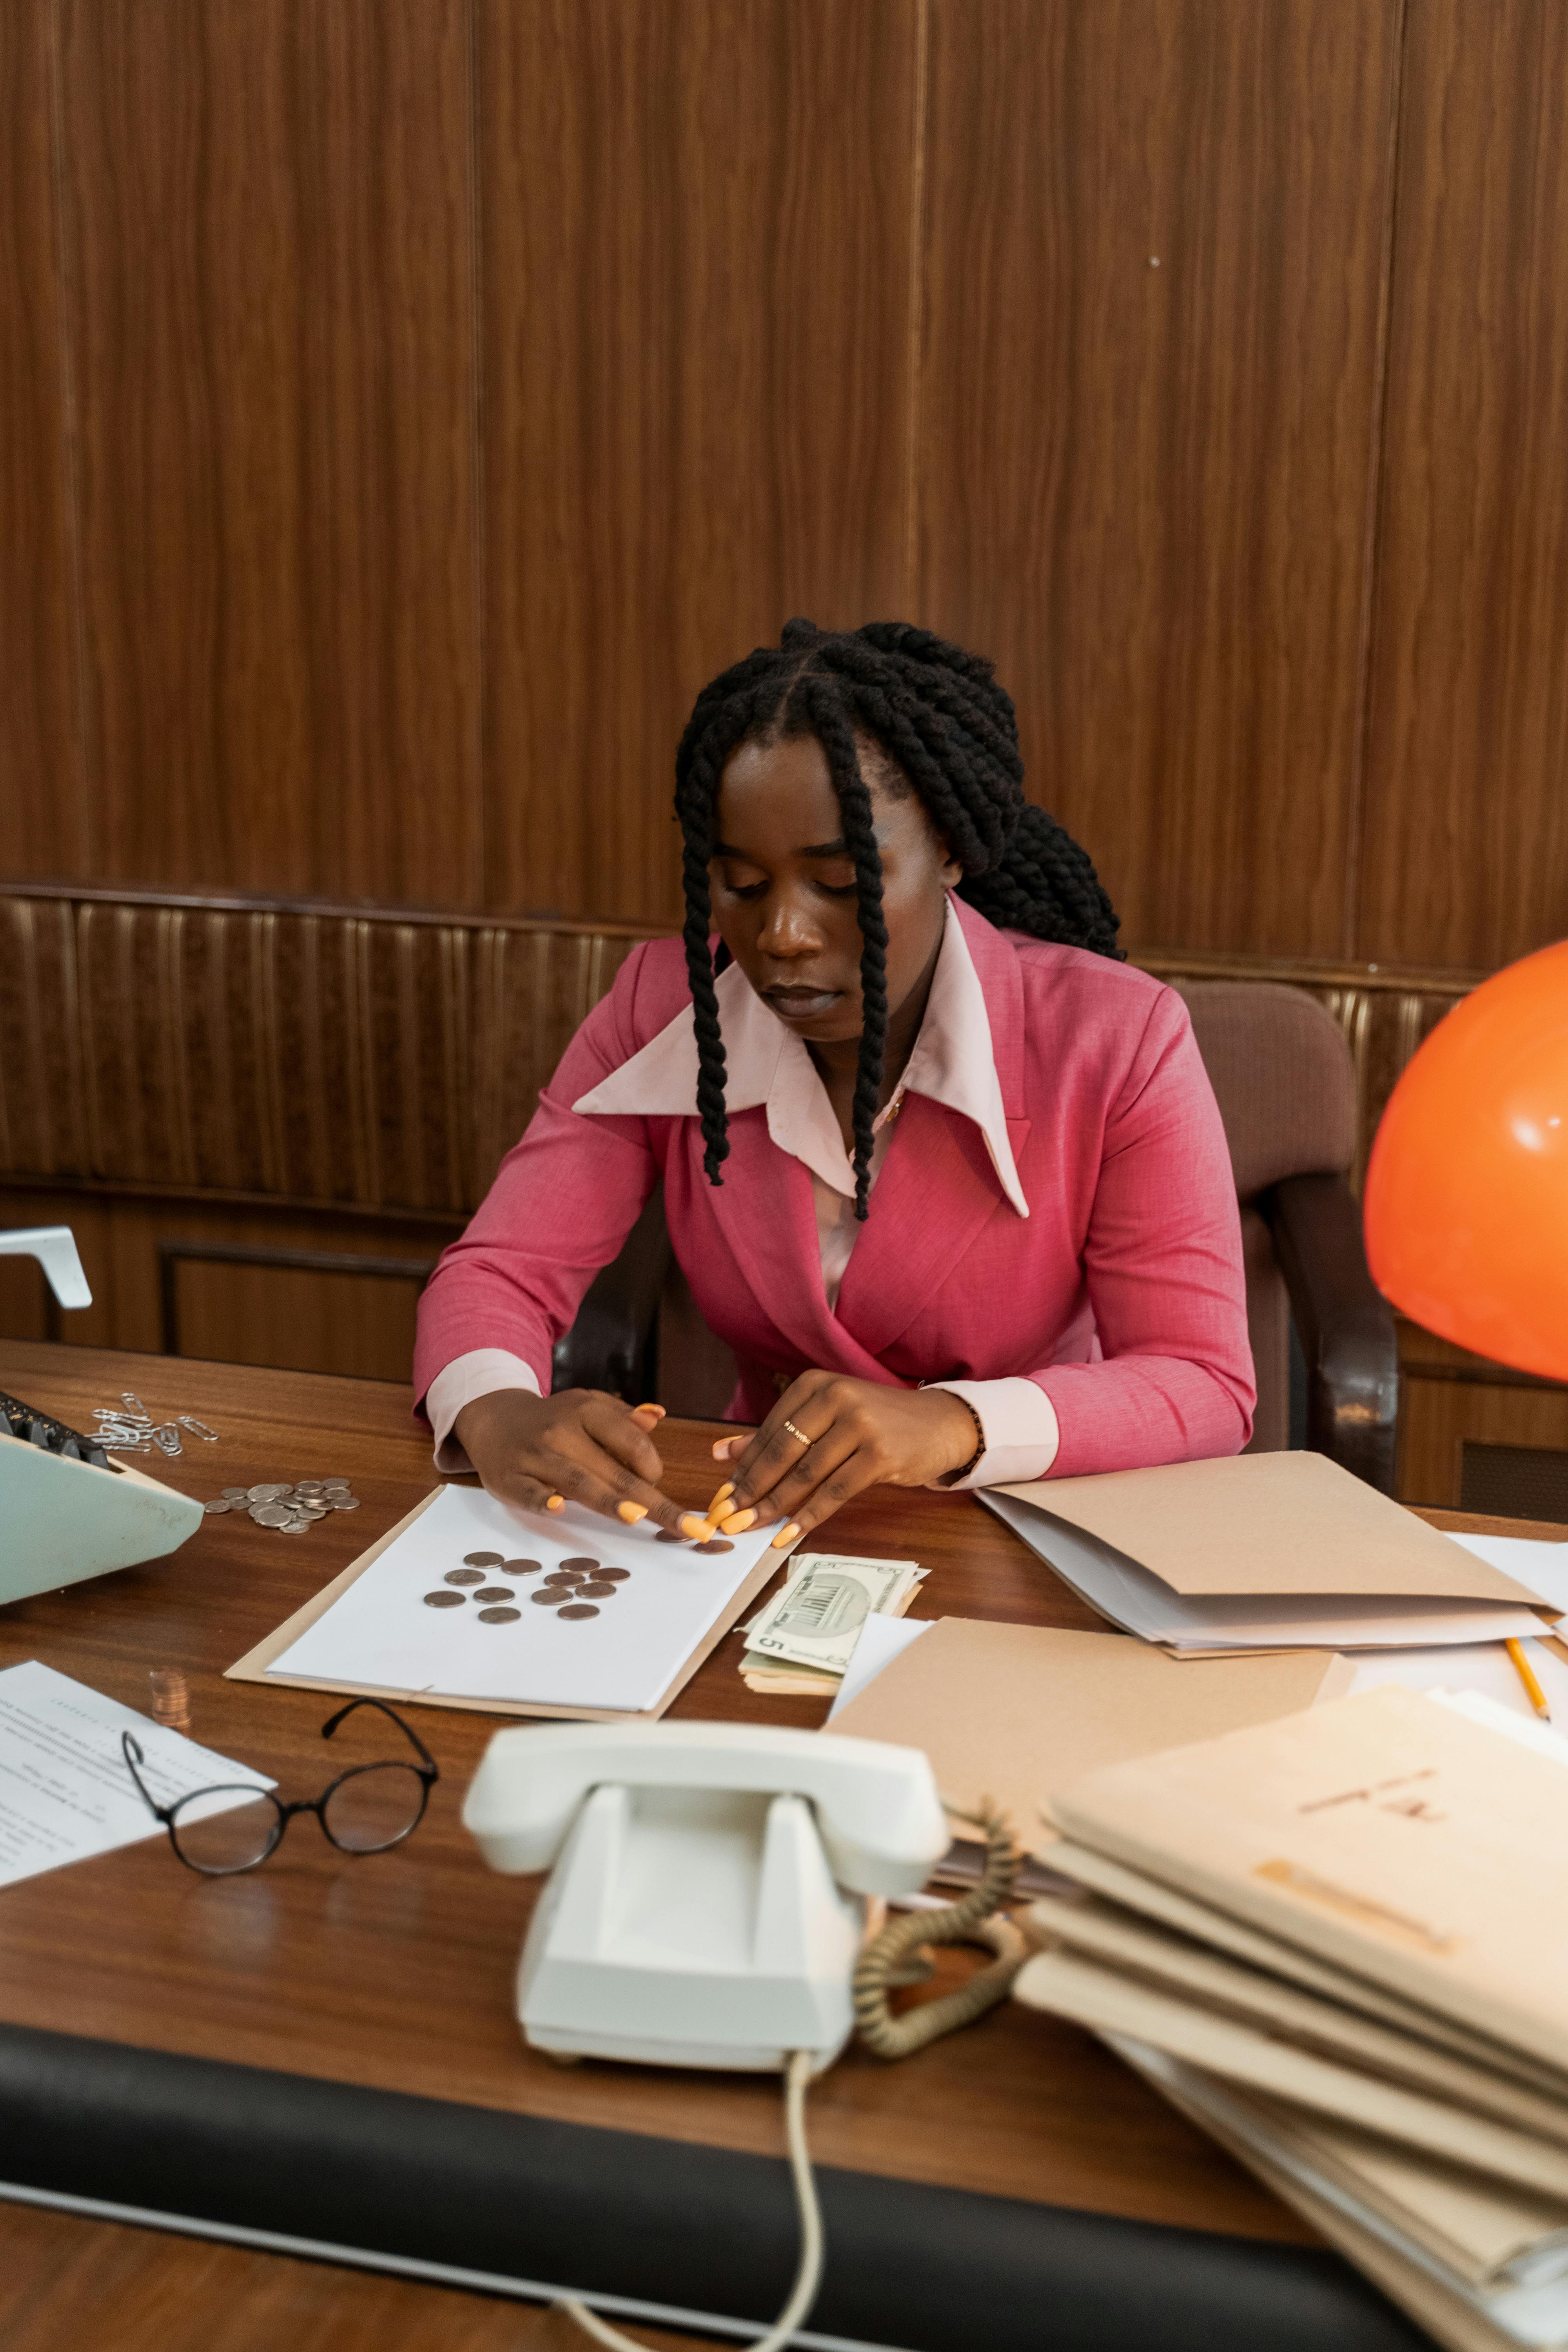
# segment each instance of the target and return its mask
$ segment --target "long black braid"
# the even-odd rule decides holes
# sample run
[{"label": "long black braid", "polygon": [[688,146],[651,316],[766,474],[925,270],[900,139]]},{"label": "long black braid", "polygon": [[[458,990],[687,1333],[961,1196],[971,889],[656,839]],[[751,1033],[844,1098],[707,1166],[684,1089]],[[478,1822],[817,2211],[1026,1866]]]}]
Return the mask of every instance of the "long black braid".
[{"label": "long black braid", "polygon": [[726,761],[742,741],[815,735],[826,757],[856,875],[864,1010],[853,1111],[858,1219],[867,1217],[875,1115],[882,1082],[888,1013],[881,866],[856,736],[871,738],[922,802],[963,873],[959,894],[997,926],[1119,959],[1117,918],[1086,852],[1048,815],[1025,800],[1015,707],[987,661],[908,623],[873,623],[848,634],[827,633],[799,618],[786,625],[778,647],[760,648],[716,677],[699,696],[677,754],[676,811],[683,831],[687,960],[694,1004],[705,1171],[714,1185],[729,1150],[724,1097],[725,1060],[715,993],[709,870],[719,782]]}]

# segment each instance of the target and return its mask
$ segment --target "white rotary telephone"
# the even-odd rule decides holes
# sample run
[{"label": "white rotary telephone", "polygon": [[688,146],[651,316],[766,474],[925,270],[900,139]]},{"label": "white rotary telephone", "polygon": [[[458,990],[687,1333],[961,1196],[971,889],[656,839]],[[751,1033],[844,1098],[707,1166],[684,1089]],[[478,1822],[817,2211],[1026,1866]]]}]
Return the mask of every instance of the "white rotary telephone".
[{"label": "white rotary telephone", "polygon": [[864,1935],[864,1898],[916,1893],[949,1847],[949,1832],[927,1756],[918,1750],[825,1733],[718,1723],[522,1727],[495,1736],[468,1790],[462,1818],[495,1870],[523,1873],[555,1865],[524,1942],[516,1988],[524,2038],[549,2053],[703,2067],[783,2070],[791,2053],[809,2052],[814,2074],[833,2063],[852,2032],[851,1979]]}]

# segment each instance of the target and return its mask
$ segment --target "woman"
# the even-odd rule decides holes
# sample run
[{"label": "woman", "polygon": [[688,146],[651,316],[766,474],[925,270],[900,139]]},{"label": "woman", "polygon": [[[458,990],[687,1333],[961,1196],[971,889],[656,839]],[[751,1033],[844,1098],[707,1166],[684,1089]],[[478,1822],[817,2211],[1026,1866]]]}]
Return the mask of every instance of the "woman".
[{"label": "woman", "polygon": [[[909,625],[878,624],[839,635],[798,620],[700,694],[676,759],[688,916],[683,937],[637,947],[578,1034],[466,1234],[445,1254],[421,1301],[416,1376],[444,1468],[471,1464],[490,1491],[522,1507],[562,1508],[562,1498],[701,1538],[777,1521],[782,1548],[868,1483],[981,1485],[1230,1454],[1247,1442],[1254,1397],[1236,1197],[1221,1121],[1179,996],[1119,959],[1115,918],[1085,853],[1023,795],[1015,709],[986,662]],[[583,1391],[547,1396],[553,1345],[661,1179],[670,1241],[709,1327],[734,1349],[742,1376],[731,1415],[760,1426],[713,1448],[729,1473],[704,1518],[659,1492],[658,1409]]]}]

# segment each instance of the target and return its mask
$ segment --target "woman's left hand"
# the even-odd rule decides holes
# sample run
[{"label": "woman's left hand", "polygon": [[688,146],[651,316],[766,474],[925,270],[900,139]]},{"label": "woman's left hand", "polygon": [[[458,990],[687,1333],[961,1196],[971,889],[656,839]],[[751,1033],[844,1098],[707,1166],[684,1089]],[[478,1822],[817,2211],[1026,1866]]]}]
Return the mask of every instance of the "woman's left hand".
[{"label": "woman's left hand", "polygon": [[921,1486],[963,1469],[977,1454],[979,1440],[974,1416],[957,1396],[942,1389],[907,1390],[813,1370],[793,1382],[756,1434],[722,1440],[713,1447],[716,1460],[732,1465],[732,1491],[721,1487],[707,1515],[730,1535],[778,1520],[784,1523],[774,1543],[781,1547],[823,1521],[854,1494],[877,1483]]}]

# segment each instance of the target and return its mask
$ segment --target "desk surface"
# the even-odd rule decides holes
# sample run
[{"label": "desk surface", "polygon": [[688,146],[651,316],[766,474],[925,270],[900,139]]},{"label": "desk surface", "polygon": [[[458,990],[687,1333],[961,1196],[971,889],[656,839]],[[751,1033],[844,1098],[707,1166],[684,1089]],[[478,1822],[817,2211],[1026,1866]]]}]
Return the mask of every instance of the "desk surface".
[{"label": "desk surface", "polygon": [[[157,1840],[9,1888],[0,1907],[0,2022],[720,2148],[774,2155],[779,2146],[777,2088],[771,2079],[590,2064],[562,2071],[522,2046],[512,2011],[511,1978],[534,1883],[494,1877],[482,1867],[458,1819],[463,1790],[497,1719],[429,1708],[416,1717],[444,1771],[424,1827],[405,1849],[363,1863],[338,1854],[305,1820],[262,1872],[223,1883],[193,1878]],[[348,1475],[363,1506],[290,1539],[230,1514],[210,1519],[173,1559],[12,1605],[0,1614],[0,1666],[36,1657],[133,1706],[146,1708],[149,1668],[180,1666],[191,1684],[193,1737],[278,1779],[285,1793],[313,1793],[325,1778],[319,1732],[332,1702],[320,1695],[223,1681],[223,1671],[405,1513],[434,1479],[404,1388],[239,1367],[11,1343],[0,1345],[0,1384],[77,1422],[131,1388],[156,1412],[193,1412],[221,1433],[159,1468],[169,1482],[203,1497],[229,1484]],[[1312,2242],[1310,2231],[1090,2039],[1068,2026],[1007,2004],[974,2029],[890,2067],[855,2048],[813,2088],[813,2148],[821,2165],[1110,2216],[1274,2242]],[[971,1498],[881,1489],[856,1500],[832,1522],[831,1539],[849,1550],[918,1558],[931,1571],[917,1611],[1079,1628],[1097,1622],[1016,1538]],[[754,1696],[736,1673],[739,1636],[730,1635],[677,1701],[677,1715],[816,1724],[822,1702]],[[702,1505],[713,1487],[709,1429],[668,1423],[660,1438],[674,1494]],[[1439,1521],[1567,1537],[1568,1530],[1431,1515]]]}]

